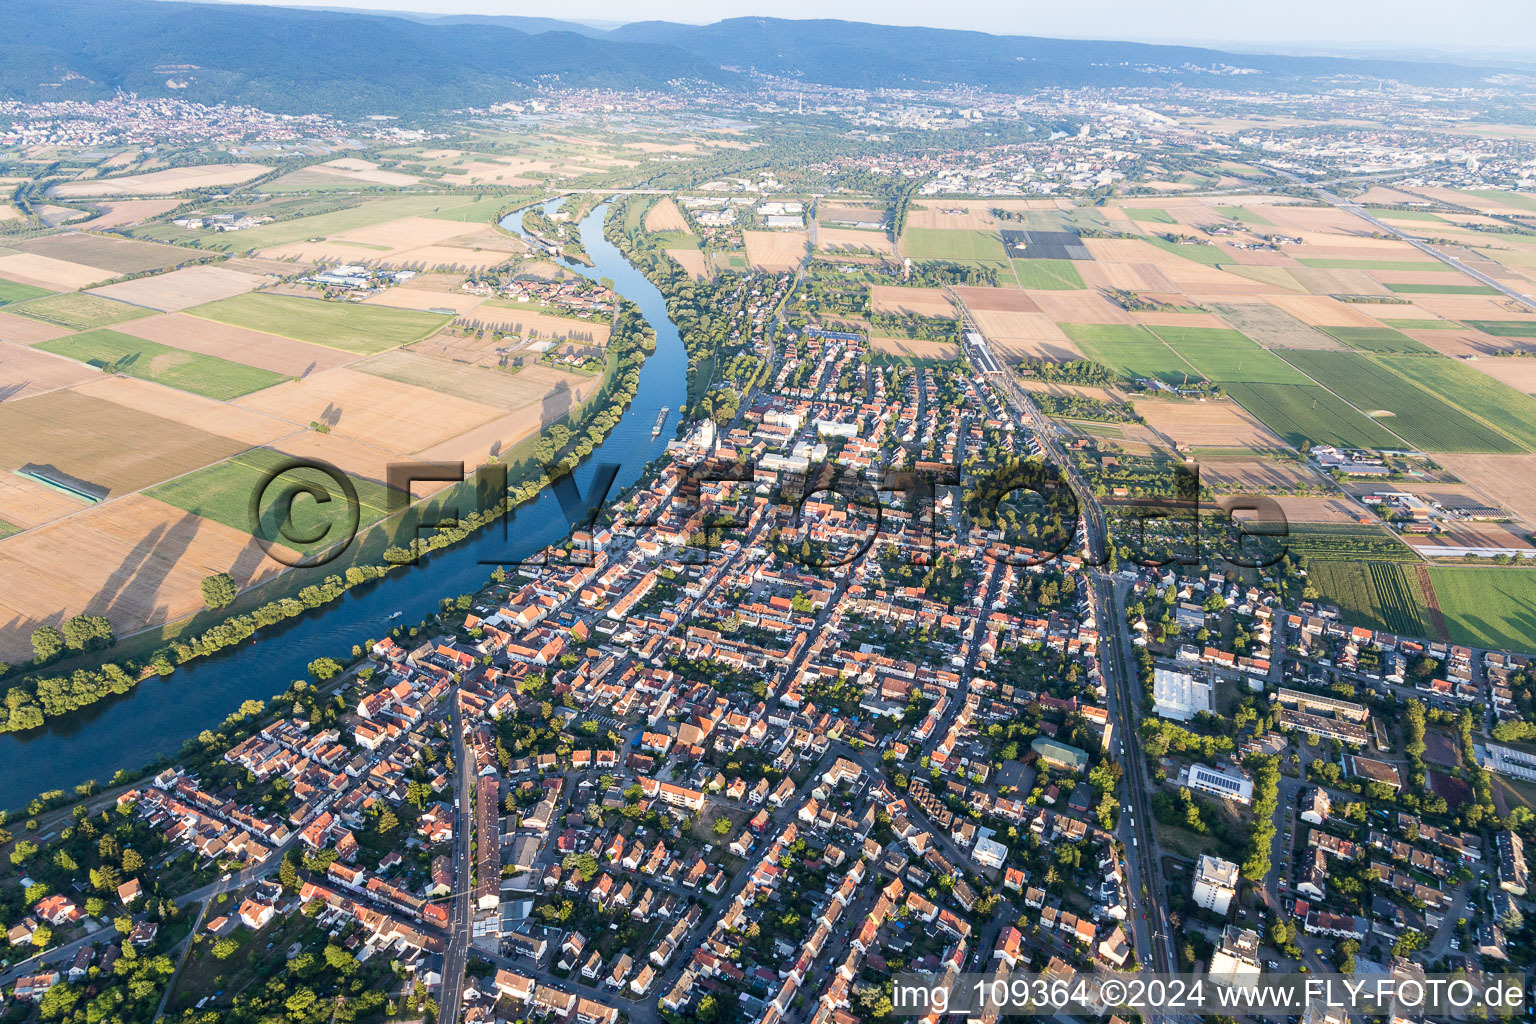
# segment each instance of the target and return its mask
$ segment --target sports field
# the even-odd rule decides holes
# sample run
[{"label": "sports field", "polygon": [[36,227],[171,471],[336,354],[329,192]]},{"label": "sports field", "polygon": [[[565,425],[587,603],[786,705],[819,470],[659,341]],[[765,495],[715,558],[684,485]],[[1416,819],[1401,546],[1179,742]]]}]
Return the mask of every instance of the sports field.
[{"label": "sports field", "polygon": [[1436,567],[1429,570],[1436,596],[1453,642],[1475,646],[1516,651],[1530,651],[1536,632],[1536,570],[1517,567]]},{"label": "sports field", "polygon": [[[1499,432],[1479,422],[1460,409],[1414,385],[1410,379],[1391,370],[1381,361],[1353,352],[1291,351],[1286,356],[1292,363],[1361,410],[1383,416],[1385,426],[1416,447],[1424,451],[1519,452],[1521,447]],[[1435,362],[1429,357],[1396,357],[1413,360],[1413,366]],[[1486,378],[1491,387],[1497,383]]]},{"label": "sports field", "polygon": [[1321,330],[1352,348],[1364,351],[1386,353],[1411,353],[1428,354],[1434,352],[1431,348],[1390,327],[1341,327],[1323,326]]},{"label": "sports field", "polygon": [[952,230],[929,228],[908,228],[903,234],[903,245],[906,255],[915,260],[923,259],[978,262],[988,263],[1004,269],[1008,263],[1007,253],[997,232],[976,230]]},{"label": "sports field", "polygon": [[105,298],[81,293],[65,293],[46,297],[11,307],[8,312],[73,330],[87,330],[152,315],[154,311]]},{"label": "sports field", "polygon": [[1084,283],[1076,267],[1068,260],[1046,259],[1012,259],[1012,266],[1021,286],[1026,289],[1049,290],[1079,290],[1084,288]]},{"label": "sports field", "polygon": [[256,293],[237,296],[186,310],[192,315],[232,325],[363,354],[372,354],[425,338],[451,320],[448,315],[350,303],[330,302],[299,297]]},{"label": "sports field", "polygon": [[1171,384],[1178,384],[1199,379],[1201,375],[1147,328],[1133,324],[1090,324],[1064,323],[1059,326],[1086,356],[1130,378],[1155,378]]},{"label": "sports field", "polygon": [[270,371],[214,357],[186,351],[110,330],[102,329],[41,343],[35,347],[113,371],[211,398],[225,400],[270,386],[286,378]]}]

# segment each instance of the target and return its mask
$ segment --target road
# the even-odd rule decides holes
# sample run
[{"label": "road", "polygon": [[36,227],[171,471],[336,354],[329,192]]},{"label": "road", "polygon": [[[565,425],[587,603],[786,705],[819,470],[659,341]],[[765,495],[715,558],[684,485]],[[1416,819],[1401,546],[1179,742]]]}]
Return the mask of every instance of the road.
[{"label": "road", "polygon": [[458,816],[454,832],[454,893],[450,910],[450,922],[445,950],[438,1020],[450,1024],[458,1022],[471,934],[471,904],[472,900],[470,844],[474,811],[474,795],[469,782],[474,778],[461,718],[458,689],[456,684],[448,695],[450,714],[449,720],[455,769]]},{"label": "road", "polygon": [[[1170,974],[1177,969],[1172,926],[1167,917],[1168,901],[1150,809],[1151,785],[1147,776],[1138,731],[1139,695],[1133,687],[1135,663],[1118,591],[1111,576],[1102,570],[1111,544],[1105,516],[1086,480],[1060,444],[1054,427],[1005,369],[981,370],[1011,406],[1017,421],[1033,430],[1044,454],[1063,469],[1079,505],[1091,607],[1103,642],[1100,665],[1109,695],[1109,711],[1124,776],[1126,798],[1116,834],[1125,845],[1127,890],[1130,900],[1129,921],[1141,970]],[[999,366],[987,353],[975,351],[968,332],[981,334],[962,298],[952,289],[947,289],[962,316],[962,343],[974,367]]]}]

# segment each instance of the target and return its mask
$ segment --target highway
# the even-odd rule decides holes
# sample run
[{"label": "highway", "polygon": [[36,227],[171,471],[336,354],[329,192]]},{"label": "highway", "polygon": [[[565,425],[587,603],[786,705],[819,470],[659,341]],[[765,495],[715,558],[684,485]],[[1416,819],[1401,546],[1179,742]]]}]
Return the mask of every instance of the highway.
[{"label": "highway", "polygon": [[971,332],[983,337],[965,303],[953,289],[947,289],[962,318],[962,342],[974,367],[999,367],[981,371],[1010,404],[1018,421],[1033,430],[1044,454],[1064,470],[1080,508],[1091,604],[1102,642],[1100,663],[1108,691],[1116,761],[1124,769],[1125,797],[1117,836],[1124,842],[1131,928],[1142,971],[1172,973],[1177,969],[1172,927],[1167,918],[1167,900],[1150,809],[1150,788],[1137,729],[1140,700],[1135,687],[1134,662],[1119,597],[1112,577],[1103,570],[1110,544],[1106,518],[1090,487],[1060,444],[1054,428],[1031,399],[985,351],[976,351]]}]

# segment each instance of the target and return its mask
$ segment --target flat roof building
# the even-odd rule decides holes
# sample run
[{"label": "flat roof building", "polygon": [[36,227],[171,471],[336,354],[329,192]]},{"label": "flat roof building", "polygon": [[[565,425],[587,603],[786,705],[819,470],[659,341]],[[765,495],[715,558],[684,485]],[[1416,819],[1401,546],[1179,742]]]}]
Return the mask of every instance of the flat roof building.
[{"label": "flat roof building", "polygon": [[1212,687],[1208,681],[1198,680],[1186,673],[1160,668],[1154,668],[1154,711],[1160,716],[1177,721],[1189,721],[1198,713],[1212,711]]}]

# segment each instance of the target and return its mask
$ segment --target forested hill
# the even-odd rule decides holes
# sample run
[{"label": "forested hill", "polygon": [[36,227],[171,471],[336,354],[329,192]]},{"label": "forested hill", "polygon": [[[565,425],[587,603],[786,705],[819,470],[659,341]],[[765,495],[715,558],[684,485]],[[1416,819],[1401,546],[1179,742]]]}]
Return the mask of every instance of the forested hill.
[{"label": "forested hill", "polygon": [[101,98],[119,88],[147,96],[174,96],[195,101],[247,103],[281,113],[414,114],[511,100],[538,82],[559,82],[578,87],[660,88],[677,79],[732,80],[716,63],[668,45],[605,40],[568,32],[531,34],[501,25],[477,23],[430,24],[395,17],[224,4],[193,4],[143,0],[0,0],[0,95],[15,99]]},{"label": "forested hill", "polygon": [[1322,82],[1394,79],[1420,85],[1473,85],[1496,69],[1398,61],[1243,55],[1198,48],[1036,38],[843,22],[742,18],[700,27],[644,21],[607,32],[548,19],[380,14],[148,0],[0,0],[0,96],[24,99],[100,98],[120,88],[146,96],[172,95],[204,102],[247,102],[275,112],[412,115],[514,99],[539,82],[578,87],[662,88],[679,79],[749,86],[748,69],[833,85],[918,88],[955,83],[1021,93],[1051,86],[1107,86],[1166,82],[1240,89],[1311,88]]}]

